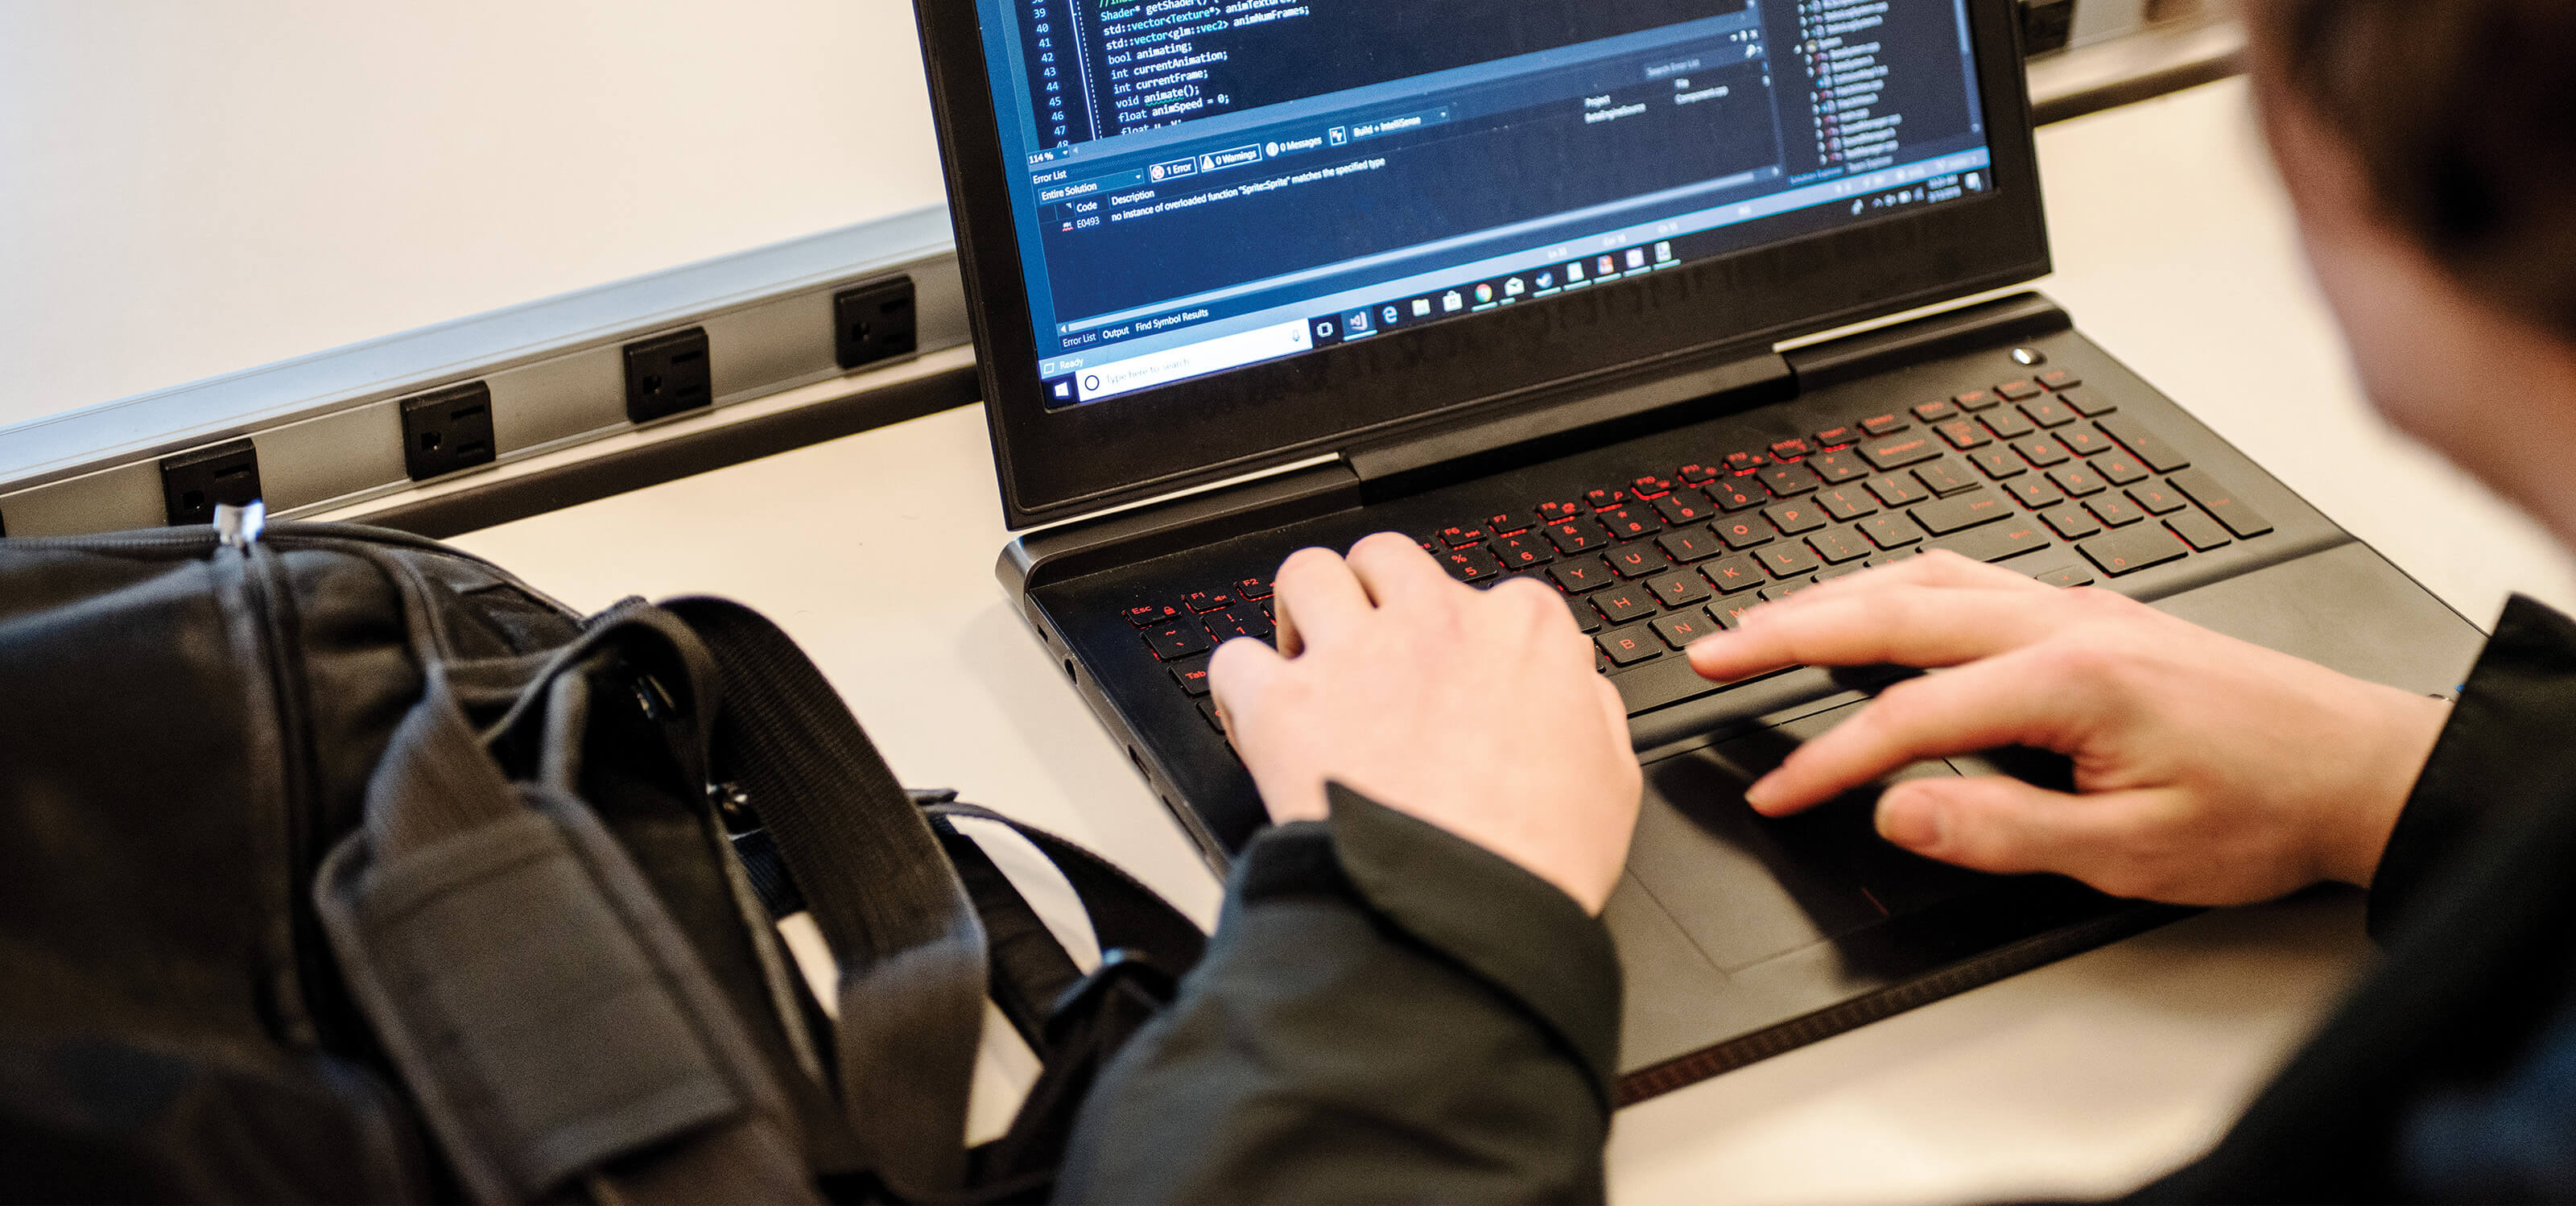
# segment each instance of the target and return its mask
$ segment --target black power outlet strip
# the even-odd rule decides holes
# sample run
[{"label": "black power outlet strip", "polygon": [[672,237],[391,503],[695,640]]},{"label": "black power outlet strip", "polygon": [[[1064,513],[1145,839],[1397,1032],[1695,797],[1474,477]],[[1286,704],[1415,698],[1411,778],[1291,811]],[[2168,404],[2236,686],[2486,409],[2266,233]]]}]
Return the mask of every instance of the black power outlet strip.
[{"label": "black power outlet strip", "polygon": [[841,291],[833,295],[836,361],[845,370],[914,352],[918,344],[914,285],[909,275]]},{"label": "black power outlet strip", "polygon": [[171,526],[211,524],[217,504],[240,506],[262,498],[256,450],[251,439],[243,438],[219,446],[173,455],[160,461],[167,520]]},{"label": "black power outlet strip", "polygon": [[707,337],[703,327],[695,327],[624,344],[625,408],[631,422],[640,424],[710,404],[712,399],[711,372]]},{"label": "black power outlet strip", "polygon": [[400,405],[406,473],[415,482],[495,461],[496,454],[490,388],[480,380],[450,386],[405,400]]}]

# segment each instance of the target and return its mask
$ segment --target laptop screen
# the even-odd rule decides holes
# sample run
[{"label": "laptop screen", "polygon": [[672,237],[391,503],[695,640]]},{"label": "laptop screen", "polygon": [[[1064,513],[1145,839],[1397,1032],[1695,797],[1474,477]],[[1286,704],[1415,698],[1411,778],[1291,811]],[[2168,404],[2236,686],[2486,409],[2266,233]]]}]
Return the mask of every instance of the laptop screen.
[{"label": "laptop screen", "polygon": [[1473,322],[1485,312],[1993,189],[1962,0],[976,0],[1014,212],[1046,406],[1076,406],[1431,322]]}]

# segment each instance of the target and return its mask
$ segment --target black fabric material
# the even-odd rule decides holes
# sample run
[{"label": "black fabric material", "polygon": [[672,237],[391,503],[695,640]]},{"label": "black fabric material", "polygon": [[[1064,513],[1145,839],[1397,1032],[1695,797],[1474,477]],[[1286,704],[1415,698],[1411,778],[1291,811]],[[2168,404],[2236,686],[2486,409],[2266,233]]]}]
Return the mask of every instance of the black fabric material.
[{"label": "black fabric material", "polygon": [[[1616,1067],[1618,981],[1608,931],[1555,888],[1481,849],[1336,788],[1332,821],[1285,825],[1261,835],[1238,862],[1218,932],[1175,1001],[1111,1062],[1082,1112],[1058,1191],[1060,1200],[1133,1202],[1596,1201],[1603,1197],[1601,1153],[1609,1117],[1598,1054]],[[1521,941],[1542,958],[1514,958],[1496,950]]]},{"label": "black fabric material", "polygon": [[964,1184],[967,1093],[980,1038],[986,979],[986,944],[977,914],[928,825],[826,680],[785,634],[745,607],[721,600],[692,597],[667,605],[696,631],[727,669],[726,711],[716,720],[714,780],[735,784],[774,835],[812,915],[839,963],[839,998],[834,1044],[846,1112],[885,1182],[909,1196],[953,1192]]},{"label": "black fabric material", "polygon": [[2249,1201],[2353,1201],[2424,1197],[2482,1200],[2576,1198],[2576,1178],[2553,1184],[2464,1184],[2420,1177],[2404,1163],[2407,1127],[2429,1103],[2490,1093],[2552,1057],[2543,1040],[2551,1020],[2569,1005],[2576,954],[2576,720],[2576,624],[2527,598],[2509,602],[2406,806],[2371,890],[2370,917],[2386,956],[2207,1157],[2142,1192],[2147,1200]]},{"label": "black fabric material", "polygon": [[[0,918],[0,1201],[794,1201],[831,1191],[878,1201],[889,1185],[930,1186],[941,1200],[1043,1195],[1081,1086],[1163,997],[1150,977],[1049,1012],[1042,1033],[1070,1055],[1008,1147],[985,1153],[1011,1182],[960,1184],[963,1104],[984,963],[974,912],[918,811],[819,674],[773,627],[729,603],[688,601],[682,615],[631,599],[586,622],[485,562],[399,532],[284,522],[238,548],[199,528],[0,544]],[[830,1027],[781,949],[761,889],[735,855],[714,800],[734,795],[767,807],[781,843],[768,900],[811,904],[844,957],[843,1027]],[[1149,931],[1178,915],[1122,900]],[[1091,859],[1069,872],[1078,880],[1124,879]]]}]

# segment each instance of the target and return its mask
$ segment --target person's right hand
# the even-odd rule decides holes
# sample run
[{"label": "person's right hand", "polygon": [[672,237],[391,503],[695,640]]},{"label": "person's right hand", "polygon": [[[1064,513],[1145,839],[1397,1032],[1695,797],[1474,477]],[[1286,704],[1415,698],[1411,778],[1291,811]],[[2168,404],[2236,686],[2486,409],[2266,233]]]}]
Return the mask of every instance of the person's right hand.
[{"label": "person's right hand", "polygon": [[2064,873],[2115,895],[2208,905],[2265,900],[2327,878],[2366,886],[2449,709],[2445,701],[2347,677],[2314,664],[2200,628],[2107,590],[2051,588],[2015,572],[1941,551],[1823,585],[1745,613],[1741,628],[1705,637],[1688,649],[1694,669],[1720,681],[1796,664],[1948,667],[1887,689],[1849,721],[1807,742],[1746,794],[1765,815],[1796,813],[1918,760],[2013,745],[2051,749],[2073,758],[2076,794],[2053,793],[2004,776],[1912,779],[1887,788],[1878,805],[1878,830],[1895,844],[1979,871]]}]

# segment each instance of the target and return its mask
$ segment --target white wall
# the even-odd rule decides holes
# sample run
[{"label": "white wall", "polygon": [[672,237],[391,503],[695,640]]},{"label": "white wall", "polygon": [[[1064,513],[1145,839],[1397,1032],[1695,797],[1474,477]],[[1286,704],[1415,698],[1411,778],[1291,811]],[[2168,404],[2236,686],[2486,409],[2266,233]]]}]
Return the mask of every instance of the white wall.
[{"label": "white wall", "polygon": [[938,202],[942,191],[909,3],[893,0],[0,0],[0,426]]}]

